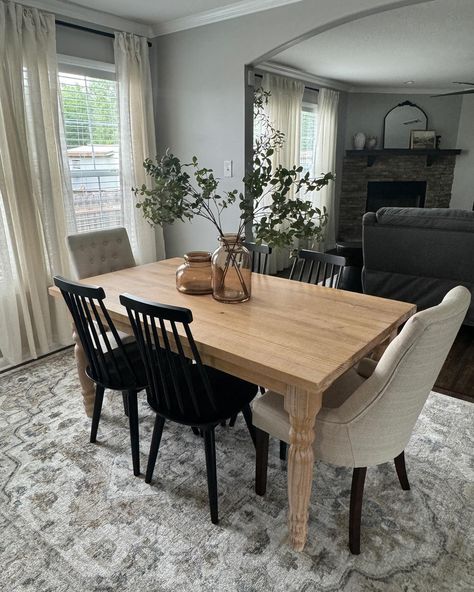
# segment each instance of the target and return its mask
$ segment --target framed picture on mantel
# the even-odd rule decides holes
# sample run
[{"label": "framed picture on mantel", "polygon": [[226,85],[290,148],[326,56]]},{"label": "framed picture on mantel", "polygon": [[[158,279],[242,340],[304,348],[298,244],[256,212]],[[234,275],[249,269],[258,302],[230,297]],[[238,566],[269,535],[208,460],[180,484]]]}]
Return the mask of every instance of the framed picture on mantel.
[{"label": "framed picture on mantel", "polygon": [[435,149],[436,145],[436,135],[435,131],[425,130],[411,130],[410,137],[410,149]]}]

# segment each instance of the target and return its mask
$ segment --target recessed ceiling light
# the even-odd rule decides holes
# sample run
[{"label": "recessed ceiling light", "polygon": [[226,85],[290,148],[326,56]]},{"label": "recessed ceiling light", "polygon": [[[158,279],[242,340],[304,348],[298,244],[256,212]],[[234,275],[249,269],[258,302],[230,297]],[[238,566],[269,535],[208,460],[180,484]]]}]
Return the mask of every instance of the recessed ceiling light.
[{"label": "recessed ceiling light", "polygon": [[409,81],[405,81],[404,84],[407,85],[413,85],[415,82],[411,80],[407,80]]}]

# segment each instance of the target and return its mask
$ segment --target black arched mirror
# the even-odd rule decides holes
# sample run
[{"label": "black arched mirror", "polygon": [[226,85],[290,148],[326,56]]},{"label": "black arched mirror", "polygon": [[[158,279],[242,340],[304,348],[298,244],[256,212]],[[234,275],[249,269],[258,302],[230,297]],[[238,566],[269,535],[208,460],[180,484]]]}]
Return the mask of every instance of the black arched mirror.
[{"label": "black arched mirror", "polygon": [[426,113],[419,107],[410,101],[406,101],[389,110],[384,119],[383,144],[384,149],[393,148],[397,149],[410,147],[410,134],[412,130],[426,130],[428,125],[428,119]]}]

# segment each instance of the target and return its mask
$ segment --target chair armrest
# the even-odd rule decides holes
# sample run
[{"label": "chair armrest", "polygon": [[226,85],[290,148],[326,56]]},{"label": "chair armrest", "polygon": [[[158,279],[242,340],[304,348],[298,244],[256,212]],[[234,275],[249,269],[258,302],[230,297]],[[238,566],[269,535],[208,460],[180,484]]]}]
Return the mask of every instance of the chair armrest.
[{"label": "chair armrest", "polygon": [[377,365],[378,361],[368,358],[363,358],[359,363],[356,369],[357,373],[361,376],[365,378],[369,378],[374,371]]}]

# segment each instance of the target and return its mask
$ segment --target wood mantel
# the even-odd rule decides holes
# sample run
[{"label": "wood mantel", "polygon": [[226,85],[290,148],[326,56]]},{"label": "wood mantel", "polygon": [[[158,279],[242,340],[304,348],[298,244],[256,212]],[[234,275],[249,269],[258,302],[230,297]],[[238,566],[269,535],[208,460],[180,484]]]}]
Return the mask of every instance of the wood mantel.
[{"label": "wood mantel", "polygon": [[461,154],[462,150],[460,149],[401,149],[387,148],[389,149],[367,150],[345,150],[346,157],[363,157],[367,158],[367,166],[371,168],[378,156],[426,156],[426,166],[431,166],[439,158],[443,156],[456,155]]}]

